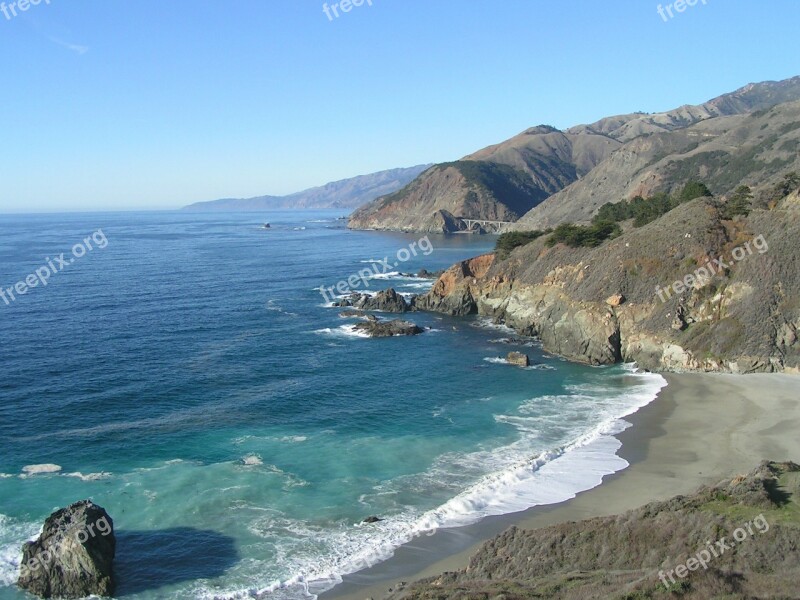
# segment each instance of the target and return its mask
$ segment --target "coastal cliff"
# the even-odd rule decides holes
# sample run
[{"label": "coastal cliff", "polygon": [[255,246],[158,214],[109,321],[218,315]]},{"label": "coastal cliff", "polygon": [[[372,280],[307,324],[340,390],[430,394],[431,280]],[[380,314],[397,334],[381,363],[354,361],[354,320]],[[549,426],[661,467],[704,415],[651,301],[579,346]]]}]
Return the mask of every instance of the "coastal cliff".
[{"label": "coastal cliff", "polygon": [[[800,344],[796,335],[800,324],[800,263],[796,242],[800,237],[800,204],[796,191],[769,210],[754,210],[747,218],[725,219],[720,204],[709,198],[696,199],[640,228],[626,226],[623,234],[598,246],[573,248],[561,243],[549,247],[545,236],[512,251],[505,260],[492,253],[457,264],[444,273],[429,292],[416,300],[415,308],[455,315],[479,314],[505,324],[523,334],[537,336],[548,351],[576,361],[597,365],[631,362],[652,371],[800,372]],[[686,280],[704,268],[711,276]]]}]

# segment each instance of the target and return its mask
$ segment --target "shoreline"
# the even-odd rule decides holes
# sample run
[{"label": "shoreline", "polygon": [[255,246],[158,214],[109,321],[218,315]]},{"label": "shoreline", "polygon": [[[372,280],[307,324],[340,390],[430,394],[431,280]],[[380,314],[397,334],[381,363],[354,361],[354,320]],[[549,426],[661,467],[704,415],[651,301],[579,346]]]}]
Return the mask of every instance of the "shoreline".
[{"label": "shoreline", "polygon": [[464,568],[480,546],[512,525],[525,529],[534,529],[559,523],[615,514],[655,501],[693,492],[702,485],[715,483],[722,478],[750,471],[763,460],[800,460],[800,440],[796,434],[800,424],[800,378],[786,374],[668,374],[662,374],[668,383],[651,403],[624,419],[633,425],[615,437],[623,444],[617,455],[629,462],[629,467],[603,478],[602,484],[561,503],[536,507],[521,512],[488,518],[467,527],[440,530],[431,537],[420,537],[399,548],[393,557],[373,567],[345,577],[342,583],[319,596],[320,600],[362,600],[366,598],[379,598],[406,582]]}]

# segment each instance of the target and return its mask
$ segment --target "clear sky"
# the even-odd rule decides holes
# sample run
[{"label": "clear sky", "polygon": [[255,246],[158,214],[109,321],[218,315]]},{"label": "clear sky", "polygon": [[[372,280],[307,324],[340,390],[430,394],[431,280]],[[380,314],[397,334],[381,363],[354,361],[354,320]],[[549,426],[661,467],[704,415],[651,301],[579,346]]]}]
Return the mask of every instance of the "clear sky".
[{"label": "clear sky", "polygon": [[126,0],[43,0],[14,16],[5,0],[8,17],[0,11],[0,212],[18,212],[176,208],[194,201],[292,192],[330,181],[395,167],[452,160],[541,123],[564,127],[634,110],[654,112],[703,101],[755,81],[782,79],[800,74],[799,0],[702,0],[665,22],[651,0],[375,0],[328,18],[319,0]]}]

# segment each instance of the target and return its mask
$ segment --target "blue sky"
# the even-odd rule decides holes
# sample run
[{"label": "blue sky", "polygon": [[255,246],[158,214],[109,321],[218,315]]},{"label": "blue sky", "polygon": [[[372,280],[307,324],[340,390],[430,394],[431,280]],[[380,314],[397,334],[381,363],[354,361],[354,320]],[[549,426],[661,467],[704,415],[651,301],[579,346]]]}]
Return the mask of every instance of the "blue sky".
[{"label": "blue sky", "polygon": [[0,11],[0,87],[3,96],[0,125],[0,212],[20,212],[176,208],[197,200],[288,193],[333,180],[389,168],[455,159],[540,123],[564,127],[635,110],[653,112],[702,101],[752,82],[800,75],[797,35],[800,1],[706,0],[664,22],[650,0],[557,0],[375,0],[329,21],[317,0],[167,1],[40,0],[40,4],[7,19]]}]

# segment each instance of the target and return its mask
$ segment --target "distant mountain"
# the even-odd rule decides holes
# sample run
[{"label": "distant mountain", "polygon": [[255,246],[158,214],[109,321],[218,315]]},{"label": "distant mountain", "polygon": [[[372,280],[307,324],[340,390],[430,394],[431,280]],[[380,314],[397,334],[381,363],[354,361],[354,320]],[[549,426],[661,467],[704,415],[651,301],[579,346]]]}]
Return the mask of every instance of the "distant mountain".
[{"label": "distant mountain", "polygon": [[503,143],[483,149],[458,161],[434,166],[406,187],[360,208],[351,215],[350,227],[358,229],[379,229],[442,232],[442,216],[503,221],[515,221],[548,197],[572,183],[619,147],[621,143],[606,136],[593,133],[569,134],[545,125],[527,130]]},{"label": "distant mountain", "polygon": [[393,169],[337,181],[286,196],[265,196],[243,199],[223,199],[205,202],[200,202],[187,206],[184,210],[201,211],[261,211],[295,209],[327,209],[332,208],[348,210],[358,207],[379,197],[393,192],[403,187],[412,181],[431,165],[419,165],[414,167]]},{"label": "distant mountain", "polygon": [[535,127],[501,143],[466,156],[461,161],[434,166],[404,188],[361,207],[353,213],[348,226],[357,229],[383,229],[428,232],[465,228],[460,218],[517,222],[524,228],[541,228],[571,221],[586,221],[606,202],[617,202],[638,194],[669,190],[693,177],[706,181],[715,193],[725,194],[742,182],[756,188],[772,184],[779,171],[797,158],[795,109],[790,106],[772,108],[800,100],[800,76],[783,81],[752,84],[704,103],[655,114],[635,113],[606,118],[590,125],[580,125],[563,131],[547,126]]}]

